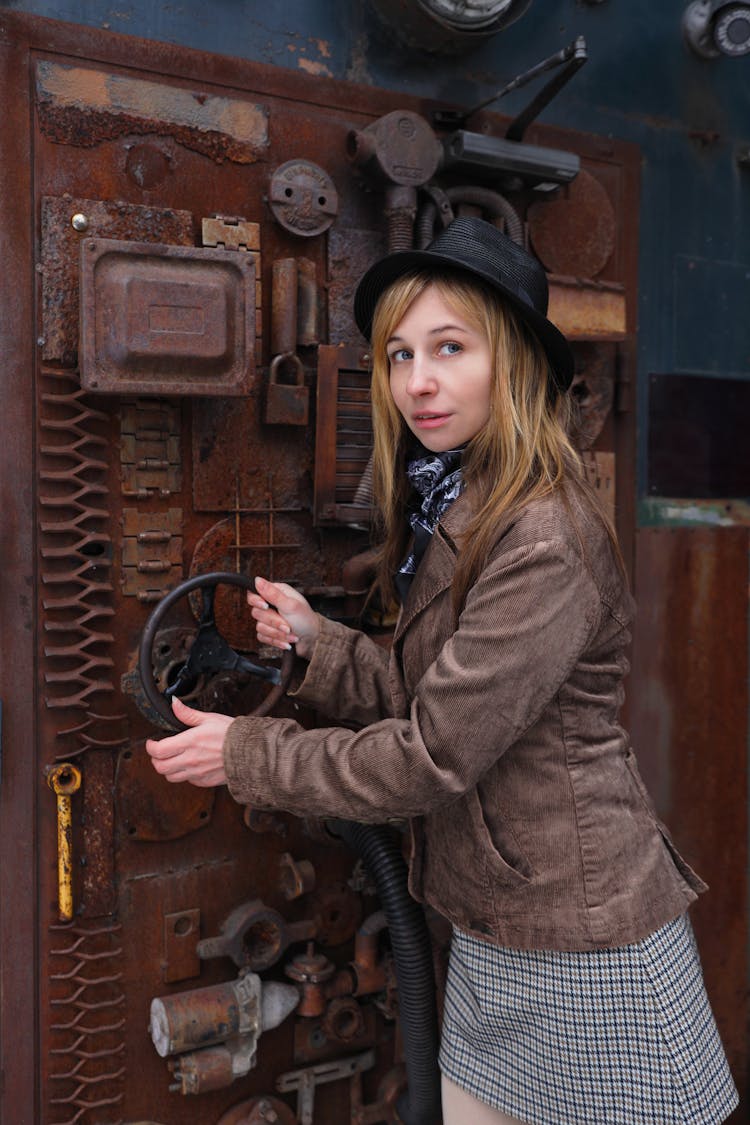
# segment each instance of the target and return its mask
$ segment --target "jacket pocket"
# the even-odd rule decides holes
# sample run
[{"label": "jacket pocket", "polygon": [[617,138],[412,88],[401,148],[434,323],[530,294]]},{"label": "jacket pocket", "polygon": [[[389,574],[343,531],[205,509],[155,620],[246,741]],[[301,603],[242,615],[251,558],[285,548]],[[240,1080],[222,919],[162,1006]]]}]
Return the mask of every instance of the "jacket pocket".
[{"label": "jacket pocket", "polygon": [[512,862],[501,853],[493,833],[486,819],[479,791],[476,787],[466,796],[467,807],[472,831],[488,874],[491,878],[505,886],[522,886],[529,883],[533,874],[533,870],[526,860],[519,854],[514,856]]}]

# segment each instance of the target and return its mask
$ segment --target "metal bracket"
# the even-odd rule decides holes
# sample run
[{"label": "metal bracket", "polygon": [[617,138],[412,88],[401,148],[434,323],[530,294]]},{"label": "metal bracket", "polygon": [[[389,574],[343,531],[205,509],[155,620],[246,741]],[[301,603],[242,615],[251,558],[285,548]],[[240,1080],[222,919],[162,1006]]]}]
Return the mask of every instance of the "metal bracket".
[{"label": "metal bracket", "polygon": [[546,71],[562,66],[562,70],[549,81],[526,108],[511,123],[505,133],[506,140],[521,141],[526,129],[558,92],[573,76],[588,59],[585,37],[579,35],[571,44],[524,72],[494,94],[466,110],[436,110],[433,114],[433,123],[440,127],[461,128],[472,117],[482,109],[531,81]]},{"label": "metal bracket", "polygon": [[371,1050],[359,1055],[319,1064],[311,1067],[283,1073],[276,1079],[276,1087],[279,1092],[296,1092],[298,1098],[297,1117],[300,1125],[312,1125],[315,1091],[317,1085],[344,1079],[351,1079],[356,1075],[372,1068],[375,1063],[375,1052]]}]

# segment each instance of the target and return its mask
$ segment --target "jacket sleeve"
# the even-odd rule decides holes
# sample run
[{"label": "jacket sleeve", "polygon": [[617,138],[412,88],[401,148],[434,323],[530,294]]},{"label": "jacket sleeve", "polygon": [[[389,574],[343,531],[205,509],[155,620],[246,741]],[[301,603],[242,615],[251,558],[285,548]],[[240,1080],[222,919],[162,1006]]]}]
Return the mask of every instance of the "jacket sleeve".
[{"label": "jacket sleeve", "polygon": [[242,803],[283,809],[298,815],[340,816],[367,822],[424,815],[468,792],[488,768],[533,724],[566,681],[597,628],[601,611],[599,593],[581,559],[566,542],[546,541],[518,548],[491,561],[469,594],[457,628],[418,683],[407,719],[387,718],[356,731],[334,727],[306,730],[290,719],[240,717],[229,726],[225,743],[225,764],[230,792]]},{"label": "jacket sleeve", "polygon": [[321,616],[319,635],[303,680],[296,690],[288,693],[291,698],[341,722],[367,725],[392,714],[388,669],[389,653],[365,634]]}]

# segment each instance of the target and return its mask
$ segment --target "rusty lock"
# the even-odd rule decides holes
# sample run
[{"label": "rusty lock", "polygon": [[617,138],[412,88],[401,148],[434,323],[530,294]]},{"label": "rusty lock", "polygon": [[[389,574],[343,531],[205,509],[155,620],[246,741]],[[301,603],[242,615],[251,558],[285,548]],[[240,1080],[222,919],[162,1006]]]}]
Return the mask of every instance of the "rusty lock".
[{"label": "rusty lock", "polygon": [[71,797],[81,786],[81,771],[70,763],[60,763],[46,769],[47,783],[57,796],[58,887],[58,905],[60,920],[69,922],[73,917],[72,862],[72,806]]},{"label": "rusty lock", "polygon": [[300,359],[294,352],[275,356],[270,366],[267,393],[265,419],[267,424],[307,425],[309,414],[309,391],[304,382],[304,369]]},{"label": "rusty lock", "polygon": [[299,274],[297,261],[292,257],[273,261],[272,280],[272,298],[271,351],[274,357],[271,363],[267,390],[265,420],[267,424],[307,425],[309,414],[309,392],[304,382],[304,371],[302,363],[296,353],[298,333],[298,306]]}]

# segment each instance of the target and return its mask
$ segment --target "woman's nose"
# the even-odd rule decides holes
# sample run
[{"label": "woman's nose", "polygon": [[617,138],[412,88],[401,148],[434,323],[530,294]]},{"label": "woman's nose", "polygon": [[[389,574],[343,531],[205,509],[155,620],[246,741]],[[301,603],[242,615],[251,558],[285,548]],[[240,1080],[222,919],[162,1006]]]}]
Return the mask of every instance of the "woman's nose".
[{"label": "woman's nose", "polygon": [[434,391],[436,387],[436,382],[433,369],[429,357],[416,354],[412,361],[406,388],[408,394],[416,396]]}]

